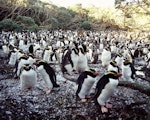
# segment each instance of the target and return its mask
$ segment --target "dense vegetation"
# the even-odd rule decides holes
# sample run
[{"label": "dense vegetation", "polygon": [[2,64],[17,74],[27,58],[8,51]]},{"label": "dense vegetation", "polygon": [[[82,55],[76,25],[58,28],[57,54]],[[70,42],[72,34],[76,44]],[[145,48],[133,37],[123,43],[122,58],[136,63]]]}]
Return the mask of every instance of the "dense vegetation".
[{"label": "dense vegetation", "polygon": [[14,30],[21,31],[22,29],[33,30],[37,30],[42,28],[53,29],[78,29],[80,28],[93,30],[94,29],[98,30],[113,29],[117,30],[119,29],[132,30],[149,31],[150,29],[150,0],[144,0],[141,2],[136,3],[138,4],[131,4],[121,5],[120,3],[125,0],[116,0],[116,7],[114,8],[104,9],[93,6],[87,8],[83,8],[81,3],[67,8],[55,6],[55,5],[48,3],[42,2],[39,0],[0,0],[0,28],[6,30]]}]

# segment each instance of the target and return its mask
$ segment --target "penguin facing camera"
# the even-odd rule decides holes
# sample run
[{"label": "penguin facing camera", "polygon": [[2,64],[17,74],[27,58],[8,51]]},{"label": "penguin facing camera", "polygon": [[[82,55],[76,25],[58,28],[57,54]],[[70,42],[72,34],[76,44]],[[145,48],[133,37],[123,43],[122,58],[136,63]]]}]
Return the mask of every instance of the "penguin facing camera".
[{"label": "penguin facing camera", "polygon": [[56,75],[54,70],[46,61],[42,60],[38,60],[32,64],[36,65],[36,67],[39,72],[44,80],[46,88],[44,91],[47,93],[45,94],[49,94],[54,87],[56,87],[56,88],[60,86],[57,84]]},{"label": "penguin facing camera", "polygon": [[90,97],[90,91],[92,87],[95,82],[96,75],[97,76],[100,74],[93,69],[89,69],[87,70],[86,70],[80,74],[77,80],[77,83],[78,87],[76,92],[76,96],[81,99],[81,102],[85,102],[88,100],[86,99]]},{"label": "penguin facing camera", "polygon": [[107,71],[112,71],[119,72],[119,68],[116,61],[111,61],[109,65],[108,66]]},{"label": "penguin facing camera", "polygon": [[119,77],[123,74],[113,71],[109,71],[107,72],[101,77],[97,83],[96,88],[96,92],[94,97],[96,104],[99,104],[97,105],[101,108],[101,112],[104,113],[108,112],[108,109],[113,107],[112,106],[112,105],[108,103],[108,101],[111,96],[111,94],[112,96],[114,92],[118,85],[119,80],[118,82]]},{"label": "penguin facing camera", "polygon": [[124,61],[122,67],[122,73],[123,75],[122,76],[124,80],[134,82],[133,79],[135,79],[136,70],[135,69],[133,64],[127,59],[125,60]]},{"label": "penguin facing camera", "polygon": [[35,68],[30,67],[32,66],[28,64],[24,64],[21,68],[20,76],[21,88],[23,90],[33,89],[37,83],[37,74],[35,70],[33,69]]}]

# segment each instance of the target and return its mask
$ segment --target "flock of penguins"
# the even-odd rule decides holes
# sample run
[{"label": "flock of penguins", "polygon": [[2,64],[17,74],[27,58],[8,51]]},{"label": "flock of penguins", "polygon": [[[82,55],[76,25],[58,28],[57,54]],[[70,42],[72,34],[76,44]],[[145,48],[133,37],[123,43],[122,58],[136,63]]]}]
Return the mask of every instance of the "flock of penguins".
[{"label": "flock of penguins", "polygon": [[[76,74],[80,75],[76,79],[77,86],[76,95],[81,102],[86,102],[88,98],[91,98],[90,92],[93,87],[95,87],[95,93],[94,98],[96,102],[100,107],[103,113],[108,112],[108,109],[113,107],[108,101],[110,97],[114,92],[118,84],[120,78],[126,81],[134,82],[134,78],[136,74],[143,74],[135,69],[135,59],[139,59],[139,58],[143,60],[148,69],[150,66],[150,44],[143,41],[148,37],[149,34],[142,34],[130,33],[123,31],[77,31],[65,30],[46,31],[42,30],[37,32],[28,32],[26,31],[18,33],[16,32],[2,32],[1,37],[3,44],[2,48],[4,53],[8,54],[8,64],[14,67],[14,77],[20,80],[21,89],[25,91],[26,90],[32,89],[36,86],[38,78],[37,71],[39,72],[42,78],[45,83],[46,89],[43,90],[48,94],[49,94],[53,88],[61,86],[57,82],[56,73],[54,68],[49,63],[55,63],[60,64],[62,73],[71,75]],[[105,74],[96,81],[95,78],[101,74],[98,69],[90,68],[89,63],[95,64],[99,62],[105,70]]]}]

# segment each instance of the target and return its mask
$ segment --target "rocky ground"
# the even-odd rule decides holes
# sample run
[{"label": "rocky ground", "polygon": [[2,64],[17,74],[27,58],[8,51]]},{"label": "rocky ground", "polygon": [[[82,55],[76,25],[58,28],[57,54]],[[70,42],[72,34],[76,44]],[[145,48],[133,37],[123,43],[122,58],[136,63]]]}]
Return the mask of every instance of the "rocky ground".
[{"label": "rocky ground", "polygon": [[[60,88],[54,90],[49,94],[45,94],[42,89],[43,82],[39,74],[38,84],[36,88],[32,91],[22,92],[20,88],[20,84],[19,80],[13,78],[13,68],[9,66],[6,62],[5,55],[1,53],[0,58],[1,63],[0,66],[0,120],[147,120],[148,110],[146,104],[132,104],[135,103],[144,101],[149,97],[135,90],[123,87],[118,87],[115,93],[111,98],[110,101],[113,105],[113,108],[108,111],[110,112],[103,114],[101,113],[98,106],[96,106],[93,100],[89,99],[86,103],[82,103],[76,99],[75,92],[76,83],[66,79],[61,73],[59,65],[52,65],[56,71],[58,83],[60,84]],[[90,64],[90,67],[99,69],[102,74],[104,69],[98,64]],[[69,76],[72,77],[77,78],[78,74],[74,76]],[[138,78],[137,81],[142,82]]]}]

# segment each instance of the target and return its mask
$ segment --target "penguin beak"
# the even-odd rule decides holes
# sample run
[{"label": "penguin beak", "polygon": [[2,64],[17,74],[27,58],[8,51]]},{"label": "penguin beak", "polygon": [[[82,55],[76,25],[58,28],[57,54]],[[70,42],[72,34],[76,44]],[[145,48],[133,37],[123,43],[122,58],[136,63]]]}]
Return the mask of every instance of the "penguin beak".
[{"label": "penguin beak", "polygon": [[121,73],[117,73],[117,76],[120,77],[123,75]]},{"label": "penguin beak", "polygon": [[34,61],[33,65],[37,65],[36,61],[35,63]]},{"label": "penguin beak", "polygon": [[98,76],[100,73],[99,72],[95,72],[94,75]]}]

